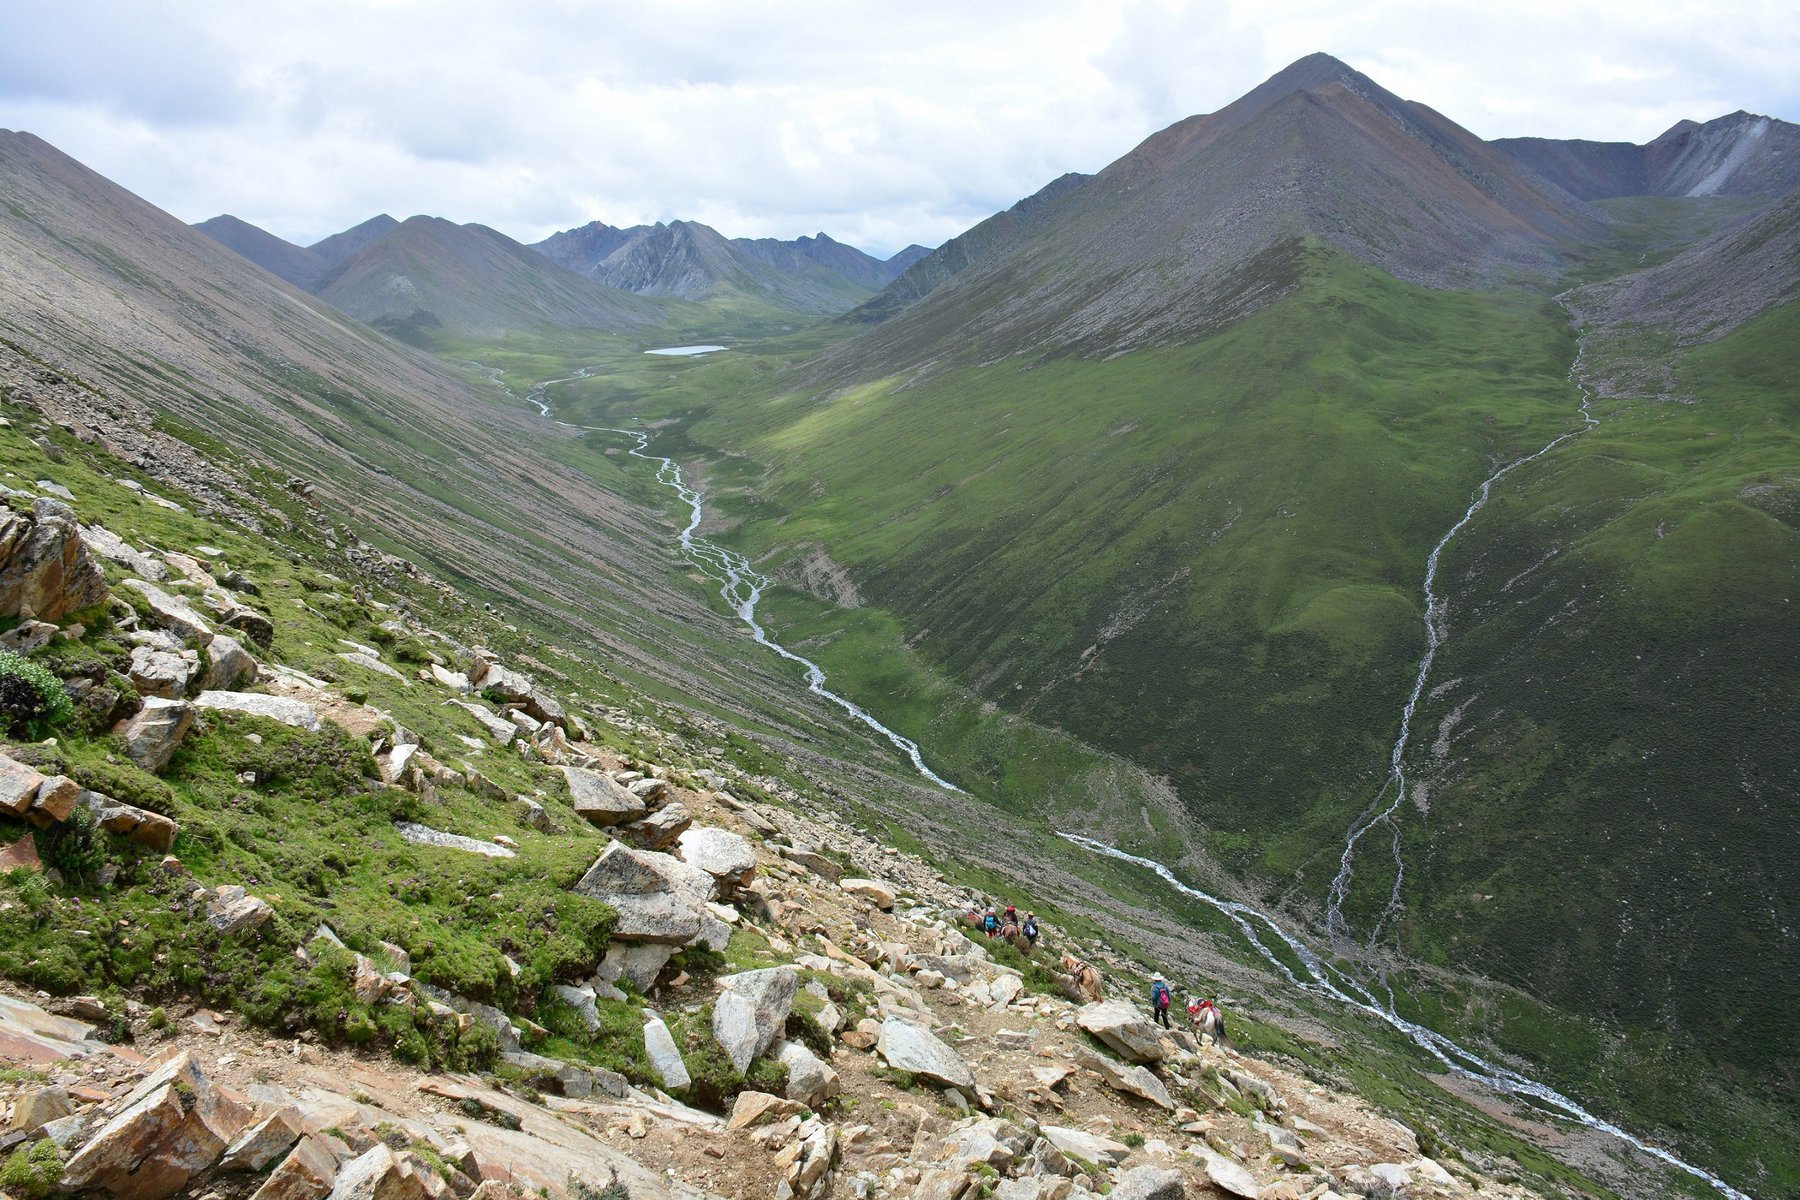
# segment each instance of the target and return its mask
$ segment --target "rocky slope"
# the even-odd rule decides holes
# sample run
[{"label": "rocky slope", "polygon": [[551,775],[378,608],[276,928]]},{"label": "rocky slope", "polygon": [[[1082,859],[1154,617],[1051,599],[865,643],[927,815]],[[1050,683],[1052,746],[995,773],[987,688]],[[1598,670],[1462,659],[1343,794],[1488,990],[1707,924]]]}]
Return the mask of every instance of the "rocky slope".
[{"label": "rocky slope", "polygon": [[1697,197],[1722,196],[1781,196],[1800,186],[1800,125],[1740,111],[1706,122],[1683,120],[1647,144],[1530,138],[1498,139],[1491,144],[1508,157],[1583,200],[1636,196]]},{"label": "rocky slope", "polygon": [[[22,1200],[54,1191],[132,1197],[675,1197],[1174,1197],[1525,1194],[1479,1167],[1424,1154],[1414,1133],[1347,1093],[1270,1062],[1150,1022],[1135,1002],[1145,980],[1120,959],[1051,925],[1036,950],[967,936],[961,914],[996,902],[863,833],[829,802],[723,761],[703,767],[681,741],[625,709],[586,703],[540,680],[561,674],[525,651],[507,658],[429,626],[371,579],[353,586],[379,645],[329,635],[344,604],[321,575],[294,595],[241,541],[151,545],[74,516],[65,487],[9,478],[0,532],[0,587],[8,650],[60,671],[74,711],[51,715],[9,690],[4,715],[15,731],[57,733],[0,749],[0,972],[44,990],[0,994],[0,1097],[8,1103],[0,1184]],[[532,908],[545,886],[577,899],[514,930],[501,901],[472,927],[512,978],[493,993],[465,994],[440,943],[460,935],[425,881],[458,875]],[[301,785],[282,765],[331,744],[348,753],[313,811],[323,842],[311,843],[291,821],[276,847],[232,814],[284,805]],[[79,502],[114,506],[118,528],[194,529],[173,502],[112,483]],[[404,867],[323,887],[307,880],[348,843],[386,840],[402,848]],[[1105,995],[1082,994],[1055,962],[1066,951],[1106,966]],[[152,964],[193,951],[195,974],[161,978]],[[89,930],[79,973],[61,970],[78,922]],[[599,937],[571,947],[582,913],[598,917]],[[662,762],[618,747],[653,743],[673,753]],[[326,797],[347,790],[365,798],[339,810]]]},{"label": "rocky slope", "polygon": [[228,213],[195,224],[193,228],[297,287],[307,288],[332,265],[310,250],[297,246]]}]

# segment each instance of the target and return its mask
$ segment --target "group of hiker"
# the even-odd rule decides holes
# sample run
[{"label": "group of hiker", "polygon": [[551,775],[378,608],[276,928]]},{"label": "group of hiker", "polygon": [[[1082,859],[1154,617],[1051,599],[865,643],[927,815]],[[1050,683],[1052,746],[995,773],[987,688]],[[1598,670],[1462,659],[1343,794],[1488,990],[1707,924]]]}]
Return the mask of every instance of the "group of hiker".
[{"label": "group of hiker", "polygon": [[[1035,913],[1028,912],[1021,918],[1015,906],[1008,903],[1004,908],[968,909],[962,920],[990,938],[998,938],[1028,953],[1035,949],[1041,931]],[[1101,978],[1098,969],[1064,951],[1063,966],[1066,974],[1065,989],[1074,997],[1088,1002],[1101,999]],[[1225,1041],[1226,1035],[1223,1014],[1215,1001],[1190,993],[1186,1007],[1190,1022],[1197,1034],[1203,1034],[1217,1041]],[[1156,1021],[1165,1028],[1172,1028],[1169,1014],[1175,1003],[1174,993],[1165,977],[1159,973],[1153,977],[1150,994],[1151,1007]]]},{"label": "group of hiker", "polygon": [[983,914],[971,909],[964,918],[990,938],[998,938],[1017,946],[1021,940],[1027,952],[1035,948],[1040,932],[1039,925],[1034,913],[1027,912],[1021,920],[1015,906],[1007,904],[1002,913],[991,907]]}]

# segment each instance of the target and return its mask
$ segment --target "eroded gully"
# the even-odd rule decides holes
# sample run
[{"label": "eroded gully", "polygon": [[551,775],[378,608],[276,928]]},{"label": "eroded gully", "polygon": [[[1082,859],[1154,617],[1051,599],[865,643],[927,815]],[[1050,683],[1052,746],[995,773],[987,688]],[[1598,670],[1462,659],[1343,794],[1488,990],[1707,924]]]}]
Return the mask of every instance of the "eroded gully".
[{"label": "eroded gully", "polygon": [[[1613,1137],[1675,1169],[1701,1180],[1733,1200],[1752,1200],[1715,1175],[1640,1138],[1543,1083],[1487,1059],[1438,1032],[1398,1014],[1390,988],[1383,997],[1341,969],[1330,967],[1318,953],[1269,915],[1243,902],[1217,897],[1183,882],[1164,864],[1071,832],[1058,836],[1088,851],[1148,869],[1180,894],[1211,906],[1232,922],[1256,953],[1295,988],[1362,1012],[1394,1028],[1450,1072],[1486,1086],[1503,1095],[1530,1099],[1556,1115]],[[1405,795],[1404,759],[1415,714],[1437,654],[1448,637],[1445,599],[1436,589],[1442,552],[1486,505],[1496,483],[1598,424],[1590,409],[1594,395],[1581,380],[1582,349],[1569,374],[1581,391],[1580,426],[1556,437],[1531,454],[1505,464],[1482,482],[1458,521],[1438,540],[1427,559],[1423,587],[1426,648],[1405,705],[1383,785],[1348,830],[1339,868],[1327,896],[1326,934],[1338,948],[1351,941],[1349,925],[1341,910],[1353,883],[1355,854],[1363,839],[1379,825],[1390,828],[1397,871],[1387,903],[1363,947],[1371,948],[1401,910],[1404,872],[1396,813]],[[917,743],[885,725],[856,703],[826,687],[827,675],[817,663],[776,642],[756,617],[756,608],[769,581],[741,554],[696,535],[704,518],[703,495],[687,484],[675,460],[648,452],[652,434],[640,430],[569,426],[587,431],[619,434],[634,440],[630,455],[658,464],[657,481],[675,492],[690,513],[678,539],[685,557],[720,586],[720,595],[749,629],[755,641],[804,670],[809,690],[839,707],[899,750],[923,778],[951,792],[962,791],[929,768]],[[541,382],[524,398],[548,417],[547,388],[591,373],[585,367],[568,379]]]}]

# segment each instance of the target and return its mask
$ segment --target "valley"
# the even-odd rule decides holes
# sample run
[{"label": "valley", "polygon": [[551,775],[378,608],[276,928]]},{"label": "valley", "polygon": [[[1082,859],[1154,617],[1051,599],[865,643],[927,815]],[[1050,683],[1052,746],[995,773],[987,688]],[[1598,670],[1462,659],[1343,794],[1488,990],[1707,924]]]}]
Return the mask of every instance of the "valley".
[{"label": "valley", "polygon": [[[68,492],[84,521],[205,566],[194,587],[248,563],[280,630],[251,694],[299,686],[389,714],[368,732],[383,763],[404,738],[490,757],[437,778],[442,799],[362,770],[361,737],[293,743],[318,769],[251,805],[227,778],[262,755],[233,723],[202,731],[158,792],[183,825],[174,851],[209,884],[275,885],[304,912],[212,974],[79,951],[108,988],[181,989],[292,1030],[322,1014],[284,958],[327,912],[360,954],[379,940],[408,948],[424,982],[524,1016],[597,975],[612,910],[566,890],[616,833],[504,822],[532,867],[483,867],[531,913],[453,909],[410,850],[388,845],[395,820],[480,830],[514,797],[561,811],[563,767],[637,776],[650,761],[712,822],[747,827],[766,875],[790,852],[826,856],[708,796],[729,781],[763,822],[827,818],[862,870],[905,873],[922,907],[1023,899],[1128,996],[1155,970],[1229,1002],[1248,1054],[1383,1108],[1414,1130],[1420,1153],[1541,1194],[1800,1196],[1799,872],[1786,845],[1800,795],[1800,653],[1791,606],[1800,584],[1796,126],[1743,113],[1679,125],[1648,145],[1481,139],[1325,55],[1312,55],[1220,111],[1177,122],[1093,175],[1069,174],[947,243],[878,260],[828,237],[733,239],[694,221],[575,228],[528,247],[482,225],[380,217],[304,248],[225,216],[190,229],[26,134],[0,133],[0,331],[11,510]],[[0,955],[9,977],[67,992],[78,899],[164,929],[150,868],[111,842],[125,885],[78,884],[29,931],[37,957]],[[830,889],[765,911],[726,888],[732,966],[788,965]],[[490,747],[481,740],[533,702],[444,683],[499,658],[549,680],[575,723]],[[104,723],[5,752],[100,779],[123,745]],[[1262,1196],[1329,1196],[1351,1185],[1186,1129],[1190,1142],[1257,1168]],[[370,1040],[455,1065],[482,1057],[429,1028],[370,1005]],[[45,661],[122,663],[116,611],[30,652]],[[665,987],[695,1068],[710,1054],[698,995],[654,972],[606,1020]],[[303,824],[312,803],[368,844],[349,859],[309,834],[277,852],[276,824]],[[544,1021],[542,1049],[602,1063],[617,1049]],[[346,860],[340,902],[304,859]],[[927,1195],[899,1174],[855,1194]],[[1017,969],[1049,999],[1054,962]],[[874,971],[908,989],[921,964]],[[976,1171],[944,1194],[984,1195]]]}]

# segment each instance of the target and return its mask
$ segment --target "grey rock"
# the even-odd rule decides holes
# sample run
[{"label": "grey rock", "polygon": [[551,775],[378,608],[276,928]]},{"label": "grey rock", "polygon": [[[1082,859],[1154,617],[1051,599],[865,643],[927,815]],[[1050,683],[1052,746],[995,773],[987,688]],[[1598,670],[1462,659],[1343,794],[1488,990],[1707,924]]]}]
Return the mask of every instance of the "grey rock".
[{"label": "grey rock", "polygon": [[29,619],[0,635],[0,650],[5,650],[22,657],[27,656],[48,645],[60,631],[58,626],[48,622]]},{"label": "grey rock", "polygon": [[598,1033],[602,1026],[596,1002],[596,993],[592,987],[579,988],[561,984],[553,984],[551,990],[554,996],[572,1009],[582,1021],[585,1028],[591,1033]]},{"label": "grey rock", "polygon": [[1186,1200],[1187,1192],[1180,1171],[1151,1165],[1141,1165],[1123,1172],[1109,1196],[1114,1200]]},{"label": "grey rock", "polygon": [[152,611],[149,620],[157,627],[166,630],[188,645],[205,646],[213,639],[214,632],[208,620],[184,600],[173,596],[147,581],[140,579],[128,579],[124,584],[142,594]]},{"label": "grey rock", "polygon": [[779,966],[734,974],[721,979],[721,991],[713,1006],[712,1030],[714,1038],[740,1073],[747,1070],[750,1064],[781,1037],[798,988],[798,973],[792,966]]},{"label": "grey rock", "polygon": [[787,1068],[786,1097],[816,1109],[826,1100],[840,1091],[840,1082],[837,1072],[816,1056],[802,1043],[782,1040],[772,1046],[772,1057]]},{"label": "grey rock", "polygon": [[186,649],[173,651],[138,645],[131,653],[128,674],[134,687],[141,695],[177,699],[183,697],[200,668],[199,656],[195,651]]},{"label": "grey rock", "polygon": [[258,661],[234,638],[224,635],[216,635],[208,646],[209,664],[201,686],[208,690],[228,690],[255,679],[259,669]]},{"label": "grey rock", "polygon": [[279,1109],[244,1131],[231,1143],[219,1165],[225,1171],[258,1172],[276,1159],[286,1154],[305,1131],[299,1112],[290,1105]]},{"label": "grey rock", "polygon": [[843,877],[843,868],[811,847],[799,846],[780,847],[780,854],[789,861],[801,866],[832,883],[838,883]]},{"label": "grey rock", "polygon": [[670,1031],[660,1017],[651,1015],[644,1026],[644,1042],[651,1066],[663,1081],[664,1088],[678,1090],[690,1086],[692,1079]]},{"label": "grey rock", "polygon": [[695,826],[680,835],[675,853],[684,861],[707,872],[719,881],[721,891],[728,895],[747,884],[755,871],[757,863],[754,847],[742,836],[720,828]]},{"label": "grey rock", "polygon": [[892,886],[877,880],[861,878],[844,878],[839,881],[839,886],[846,892],[869,900],[878,908],[884,911],[891,911],[896,900],[896,892]]},{"label": "grey rock", "polygon": [[135,575],[153,582],[160,582],[167,578],[168,571],[163,563],[151,555],[135,549],[104,526],[81,526],[80,531],[84,542],[90,551],[125,566]]},{"label": "grey rock", "polygon": [[1122,1064],[1105,1056],[1088,1051],[1082,1055],[1082,1063],[1096,1071],[1115,1090],[1151,1101],[1167,1111],[1173,1112],[1177,1106],[1162,1081],[1144,1066]]},{"label": "grey rock", "polygon": [[966,1062],[929,1030],[913,1021],[896,1015],[890,1016],[882,1023],[878,1040],[879,1052],[889,1066],[940,1085],[954,1088],[966,1094],[973,1093],[975,1086],[974,1076]]},{"label": "grey rock", "polygon": [[636,821],[615,827],[615,832],[642,849],[663,850],[673,845],[692,825],[693,817],[679,801],[674,801]]},{"label": "grey rock", "polygon": [[1076,1023],[1132,1063],[1159,1063],[1164,1056],[1159,1026],[1145,1017],[1135,1005],[1123,1000],[1109,1000],[1083,1006],[1075,1013]]},{"label": "grey rock", "polygon": [[301,729],[317,731],[322,723],[317,712],[309,705],[299,699],[246,692],[219,690],[206,690],[193,699],[196,706],[204,709],[265,717]]},{"label": "grey rock", "polygon": [[567,781],[576,813],[597,826],[612,826],[640,819],[648,812],[648,804],[644,799],[635,795],[604,773],[574,766],[562,766],[562,771]]},{"label": "grey rock", "polygon": [[435,846],[495,858],[512,858],[517,855],[514,850],[491,841],[443,832],[420,824],[409,822],[395,822],[395,828],[404,839],[415,844]]},{"label": "grey rock", "polygon": [[713,878],[663,853],[635,851],[621,842],[613,842],[575,886],[575,890],[611,905],[619,913],[612,935],[620,940],[688,944],[698,939],[706,927],[705,901],[712,899]]},{"label": "grey rock", "polygon": [[1260,1189],[1254,1177],[1247,1169],[1204,1145],[1194,1144],[1187,1148],[1186,1153],[1199,1160],[1210,1181],[1221,1190],[1248,1200],[1258,1200]]},{"label": "grey rock", "polygon": [[615,941],[609,945],[606,953],[596,972],[598,978],[609,984],[616,984],[622,980],[629,983],[640,993],[648,993],[654,986],[662,970],[674,952],[675,946],[662,943],[626,943]]},{"label": "grey rock", "polygon": [[502,1059],[507,1064],[528,1072],[558,1094],[572,1098],[585,1098],[598,1094],[621,1098],[627,1094],[627,1083],[623,1076],[603,1068],[581,1065],[522,1051],[511,1051],[503,1054]]},{"label": "grey rock", "polygon": [[127,754],[136,765],[152,772],[160,771],[166,766],[193,723],[195,712],[194,706],[186,701],[153,697],[145,700],[143,709],[114,729],[125,741]]},{"label": "grey rock", "polygon": [[227,885],[216,888],[207,903],[207,922],[221,933],[230,936],[261,925],[273,916],[273,909],[264,901],[248,894],[242,886]]}]

